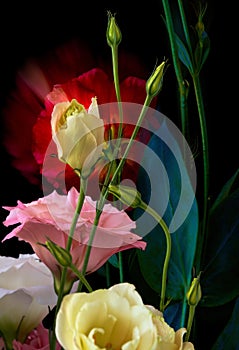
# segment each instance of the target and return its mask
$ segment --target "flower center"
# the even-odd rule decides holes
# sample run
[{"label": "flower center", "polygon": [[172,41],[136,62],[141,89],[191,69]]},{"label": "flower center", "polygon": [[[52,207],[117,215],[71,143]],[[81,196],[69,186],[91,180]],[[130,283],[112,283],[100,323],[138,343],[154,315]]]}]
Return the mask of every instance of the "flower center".
[{"label": "flower center", "polygon": [[72,99],[72,100],[69,106],[66,110],[62,115],[59,121],[60,126],[61,125],[64,125],[66,122],[67,117],[76,115],[80,113],[85,110],[84,106],[77,101],[76,99]]}]

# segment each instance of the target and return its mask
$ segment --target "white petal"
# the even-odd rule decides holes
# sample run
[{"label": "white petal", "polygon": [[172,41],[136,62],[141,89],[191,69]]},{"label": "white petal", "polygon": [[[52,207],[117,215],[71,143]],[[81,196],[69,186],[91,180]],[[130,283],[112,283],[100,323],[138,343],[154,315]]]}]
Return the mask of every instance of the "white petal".
[{"label": "white petal", "polygon": [[98,106],[97,99],[98,98],[94,97],[90,100],[92,101],[91,104],[88,109],[88,113],[91,114],[95,115],[96,117],[100,118],[100,116]]}]

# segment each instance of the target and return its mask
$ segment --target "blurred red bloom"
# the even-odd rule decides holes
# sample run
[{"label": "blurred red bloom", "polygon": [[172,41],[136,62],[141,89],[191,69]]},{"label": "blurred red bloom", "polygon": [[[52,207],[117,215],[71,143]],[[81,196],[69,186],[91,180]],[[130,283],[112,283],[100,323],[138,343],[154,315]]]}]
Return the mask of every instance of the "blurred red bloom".
[{"label": "blurred red bloom", "polygon": [[[3,111],[4,121],[4,135],[3,142],[6,149],[12,157],[12,165],[17,169],[32,183],[42,186],[43,179],[45,191],[50,192],[57,188],[58,192],[64,192],[73,186],[79,187],[79,179],[69,166],[63,166],[57,158],[51,158],[45,173],[42,169],[46,151],[50,152],[51,132],[50,122],[52,109],[56,103],[67,100],[76,99],[88,109],[92,97],[97,97],[98,105],[116,102],[115,90],[112,75],[112,65],[105,60],[94,58],[86,45],[73,40],[42,57],[27,63],[25,67],[17,76],[16,89],[9,98]],[[122,102],[129,102],[142,105],[146,97],[145,87],[146,69],[135,56],[121,52],[119,59],[119,72],[121,95]],[[150,135],[150,131],[141,129],[138,139],[147,145]],[[129,138],[133,129],[132,125],[127,125],[125,121],[122,138]],[[136,172],[134,162],[127,161],[131,168],[128,173]],[[114,123],[113,129],[117,129],[117,125],[119,121],[110,119],[106,123]],[[112,128],[107,124],[106,133]],[[56,153],[53,145],[52,154]],[[155,107],[155,101],[150,107]]]}]

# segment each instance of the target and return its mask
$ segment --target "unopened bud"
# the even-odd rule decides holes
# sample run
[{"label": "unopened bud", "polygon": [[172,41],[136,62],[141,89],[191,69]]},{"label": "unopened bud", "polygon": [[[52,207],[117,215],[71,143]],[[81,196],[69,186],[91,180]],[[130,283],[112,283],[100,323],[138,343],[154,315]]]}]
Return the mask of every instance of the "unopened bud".
[{"label": "unopened bud", "polygon": [[118,199],[123,203],[130,207],[135,208],[140,207],[142,202],[141,195],[135,188],[123,185],[109,185],[108,189],[110,193]]},{"label": "unopened bud", "polygon": [[201,300],[202,294],[200,283],[200,273],[199,276],[194,278],[192,282],[188,292],[187,293],[186,297],[187,297],[188,304],[191,306],[196,306],[199,302]]},{"label": "unopened bud", "polygon": [[166,60],[165,62],[164,60],[154,71],[147,81],[146,84],[146,91],[149,96],[154,97],[159,93],[162,87],[163,82],[163,78],[165,71]]},{"label": "unopened bud", "polygon": [[50,240],[46,242],[46,246],[47,248],[56,259],[60,265],[64,267],[68,267],[71,266],[72,262],[72,258],[70,253],[68,251],[61,247],[57,245],[52,241],[50,241]]},{"label": "unopened bud", "polygon": [[205,30],[203,20],[203,18],[207,9],[207,5],[206,4],[203,8],[200,4],[199,6],[198,16],[198,20],[195,26],[196,30],[197,31],[199,40],[202,40],[203,38],[203,34]]},{"label": "unopened bud", "polygon": [[106,33],[107,41],[108,45],[111,47],[116,47],[120,44],[122,37],[121,31],[120,30],[117,24],[114,16],[109,12],[108,13],[108,24]]},{"label": "unopened bud", "polygon": [[204,28],[204,23],[202,21],[198,21],[196,25],[195,26],[196,30],[198,34],[198,37],[201,39],[205,29]]}]

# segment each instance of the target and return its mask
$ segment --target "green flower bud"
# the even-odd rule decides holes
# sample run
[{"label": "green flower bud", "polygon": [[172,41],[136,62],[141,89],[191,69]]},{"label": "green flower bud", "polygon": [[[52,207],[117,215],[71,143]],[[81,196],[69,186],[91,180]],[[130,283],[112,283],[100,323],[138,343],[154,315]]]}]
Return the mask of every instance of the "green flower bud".
[{"label": "green flower bud", "polygon": [[121,185],[109,185],[108,189],[110,193],[120,200],[123,203],[133,208],[141,207],[142,202],[141,195],[135,188],[127,186]]},{"label": "green flower bud", "polygon": [[146,84],[146,91],[149,96],[154,97],[159,93],[162,88],[163,80],[163,76],[165,72],[165,69],[166,61],[163,61],[154,71],[147,81]]},{"label": "green flower bud", "polygon": [[199,276],[193,279],[193,280],[189,289],[189,290],[186,295],[189,306],[196,306],[199,302],[201,300],[202,294],[200,283],[200,273]]},{"label": "green flower bud", "polygon": [[199,4],[199,8],[197,12],[198,12],[198,20],[195,26],[196,32],[197,30],[199,40],[202,40],[204,31],[205,31],[203,20],[203,18],[205,14],[207,9],[207,5],[206,4],[203,8],[201,4]]},{"label": "green flower bud", "polygon": [[46,241],[46,247],[56,259],[61,266],[66,267],[70,267],[72,263],[72,258],[69,252],[63,248],[57,245],[52,241],[48,240],[50,241]]},{"label": "green flower bud", "polygon": [[109,12],[108,13],[108,24],[106,34],[107,42],[110,47],[116,47],[120,44],[122,37],[121,31],[120,30],[117,24],[114,16]]}]

